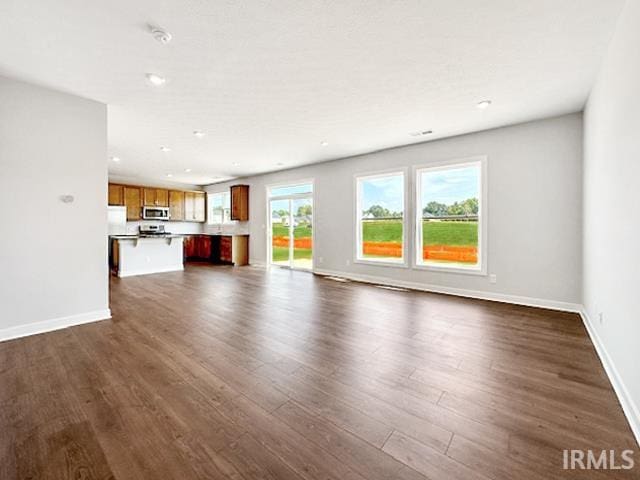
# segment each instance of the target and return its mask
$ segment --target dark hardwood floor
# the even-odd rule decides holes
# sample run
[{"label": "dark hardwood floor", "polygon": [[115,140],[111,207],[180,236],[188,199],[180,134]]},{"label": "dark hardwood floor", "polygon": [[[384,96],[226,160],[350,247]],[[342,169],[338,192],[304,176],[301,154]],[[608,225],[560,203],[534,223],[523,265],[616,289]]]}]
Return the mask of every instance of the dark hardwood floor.
[{"label": "dark hardwood floor", "polygon": [[640,466],[628,471],[562,471],[562,449],[635,450],[636,463],[640,463],[636,444],[593,347],[577,315],[434,294],[394,291],[356,283],[340,283],[302,272],[191,265],[183,272],[111,280],[112,320],[0,343],[0,479],[269,479],[490,479],[639,478]]}]

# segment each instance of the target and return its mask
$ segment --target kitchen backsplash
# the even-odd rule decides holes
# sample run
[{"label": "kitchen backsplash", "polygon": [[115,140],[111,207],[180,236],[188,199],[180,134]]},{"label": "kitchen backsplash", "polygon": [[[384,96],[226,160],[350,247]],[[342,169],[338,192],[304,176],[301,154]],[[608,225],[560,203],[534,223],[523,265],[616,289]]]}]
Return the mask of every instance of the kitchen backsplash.
[{"label": "kitchen backsplash", "polygon": [[221,225],[212,225],[204,224],[204,233],[209,234],[217,234],[240,235],[249,235],[249,222],[234,222],[236,221]]},{"label": "kitchen backsplash", "polygon": [[167,232],[174,234],[196,234],[203,233],[203,223],[187,222],[165,222],[143,221],[128,221],[126,225],[127,229],[127,234],[136,234],[139,230],[139,226],[150,225],[164,225]]}]

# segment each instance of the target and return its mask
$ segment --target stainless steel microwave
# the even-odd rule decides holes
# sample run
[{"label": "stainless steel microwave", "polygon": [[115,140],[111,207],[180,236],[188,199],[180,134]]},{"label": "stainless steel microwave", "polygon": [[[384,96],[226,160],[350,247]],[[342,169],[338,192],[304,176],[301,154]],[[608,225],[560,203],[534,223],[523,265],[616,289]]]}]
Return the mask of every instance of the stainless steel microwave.
[{"label": "stainless steel microwave", "polygon": [[168,207],[143,207],[143,219],[148,220],[169,220],[170,216],[169,209]]}]

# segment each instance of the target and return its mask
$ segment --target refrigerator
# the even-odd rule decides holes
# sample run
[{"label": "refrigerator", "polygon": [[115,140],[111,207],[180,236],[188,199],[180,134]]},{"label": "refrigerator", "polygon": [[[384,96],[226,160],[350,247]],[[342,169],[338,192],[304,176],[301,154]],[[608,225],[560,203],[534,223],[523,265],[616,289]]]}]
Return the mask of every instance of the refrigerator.
[{"label": "refrigerator", "polygon": [[108,236],[117,235],[127,235],[127,211],[126,207],[118,206],[108,206]]}]

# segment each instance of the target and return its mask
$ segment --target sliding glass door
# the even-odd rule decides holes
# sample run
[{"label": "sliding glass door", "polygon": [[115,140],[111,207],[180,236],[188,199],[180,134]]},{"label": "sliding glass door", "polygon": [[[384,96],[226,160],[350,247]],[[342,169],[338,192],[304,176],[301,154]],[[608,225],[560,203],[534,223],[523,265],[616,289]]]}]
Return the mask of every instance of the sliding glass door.
[{"label": "sliding glass door", "polygon": [[313,207],[312,188],[311,184],[272,188],[269,192],[270,197],[269,204],[270,215],[269,236],[270,260],[272,265],[297,269],[311,270],[313,266],[312,260],[313,240]]}]

